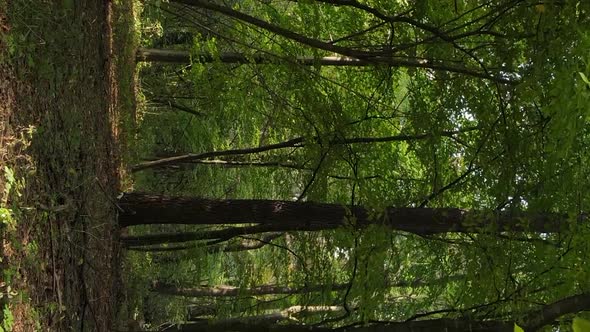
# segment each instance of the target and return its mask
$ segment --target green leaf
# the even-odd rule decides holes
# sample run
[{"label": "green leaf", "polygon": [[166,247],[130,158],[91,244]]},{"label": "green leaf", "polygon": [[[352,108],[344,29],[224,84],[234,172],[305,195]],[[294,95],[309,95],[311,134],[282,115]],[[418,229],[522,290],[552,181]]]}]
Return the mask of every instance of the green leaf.
[{"label": "green leaf", "polygon": [[11,183],[15,182],[14,172],[9,167],[5,166],[4,168],[6,179],[9,183]]},{"label": "green leaf", "polygon": [[523,328],[522,328],[515,323],[514,326],[514,332],[524,332]]},{"label": "green leaf", "polygon": [[75,7],[75,1],[73,0],[62,0],[62,4],[64,9],[70,11],[68,10],[73,10]]},{"label": "green leaf", "polygon": [[580,318],[577,317],[573,319],[573,325],[572,323],[573,331],[576,332],[590,332],[590,321]]},{"label": "green leaf", "polygon": [[583,81],[590,87],[590,81],[584,73],[580,72],[578,72],[578,73]]}]

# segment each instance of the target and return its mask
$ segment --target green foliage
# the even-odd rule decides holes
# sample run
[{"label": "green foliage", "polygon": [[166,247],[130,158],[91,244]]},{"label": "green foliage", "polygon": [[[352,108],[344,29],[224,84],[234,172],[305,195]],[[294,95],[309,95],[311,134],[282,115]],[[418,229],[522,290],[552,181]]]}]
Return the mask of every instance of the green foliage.
[{"label": "green foliage", "polygon": [[[162,193],[233,199],[298,199],[368,207],[371,220],[380,221],[385,207],[455,207],[475,210],[556,212],[570,214],[572,221],[588,207],[588,117],[590,108],[588,4],[577,1],[558,4],[544,4],[492,2],[484,6],[478,1],[439,2],[378,1],[361,3],[399,20],[383,23],[378,16],[353,6],[311,1],[291,3],[242,1],[229,7],[304,36],[361,52],[380,52],[378,57],[418,61],[418,66],[347,66],[297,65],[294,56],[334,56],[331,50],[306,46],[279,33],[212,13],[204,17],[198,10],[183,7],[183,16],[173,15],[177,7],[163,5],[166,10],[145,20],[167,31],[188,31],[195,34],[191,42],[172,47],[192,51],[191,67],[151,64],[141,67],[141,79],[148,106],[138,129],[138,154],[148,158],[264,146],[303,136],[306,146],[219,158],[224,167],[203,163],[187,164],[139,173],[134,188]],[[358,230],[354,216],[347,216],[345,228],[319,232],[292,232],[254,251],[207,254],[204,246],[173,257],[181,258],[166,278],[180,284],[228,284],[246,289],[263,284],[298,286],[325,285],[323,291],[282,297],[278,294],[241,298],[230,301],[197,299],[220,308],[217,317],[249,316],[293,305],[345,305],[351,312],[333,325],[340,326],[360,322],[430,318],[516,319],[538,306],[586,289],[587,229],[573,229],[557,234],[508,233],[490,226],[483,234],[426,234],[422,237],[386,230],[379,226]],[[221,62],[223,54],[238,52],[251,61],[261,54],[272,58],[265,65]],[[203,114],[197,116],[148,103],[164,97]],[[337,144],[345,139],[380,138],[403,135],[413,138],[370,143]],[[333,315],[302,318],[304,323],[319,323]],[[203,229],[182,227],[166,228],[173,231]],[[212,61],[196,56],[205,53],[212,55]],[[336,290],[330,287],[345,284],[350,286]]]},{"label": "green foliage", "polygon": [[13,324],[14,322],[14,318],[11,311],[10,310],[6,305],[3,309],[3,314],[2,318],[3,318],[2,322],[0,326],[0,331],[3,332],[7,332],[12,331]]},{"label": "green foliage", "polygon": [[590,321],[577,317],[573,319],[572,327],[574,332],[585,332],[590,331]]}]

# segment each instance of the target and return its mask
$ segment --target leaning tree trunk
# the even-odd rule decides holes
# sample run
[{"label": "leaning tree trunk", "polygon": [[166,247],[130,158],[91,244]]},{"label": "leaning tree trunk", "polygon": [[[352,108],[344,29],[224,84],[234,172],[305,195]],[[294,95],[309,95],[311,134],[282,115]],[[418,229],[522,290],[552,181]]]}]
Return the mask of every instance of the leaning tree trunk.
[{"label": "leaning tree trunk", "polygon": [[569,225],[567,215],[547,213],[480,211],[470,211],[457,208],[402,208],[390,207],[378,212],[383,213],[383,218],[371,217],[375,212],[358,205],[350,208],[342,205],[308,202],[300,202],[269,200],[220,200],[191,197],[176,197],[153,195],[141,193],[127,193],[118,202],[123,211],[119,217],[120,227],[148,224],[192,224],[196,225],[215,224],[255,224],[256,233],[294,231],[315,231],[339,228],[344,226],[362,228],[372,225],[382,225],[392,229],[422,235],[452,232],[497,232],[506,231],[519,232],[524,231],[544,233],[560,232]]}]

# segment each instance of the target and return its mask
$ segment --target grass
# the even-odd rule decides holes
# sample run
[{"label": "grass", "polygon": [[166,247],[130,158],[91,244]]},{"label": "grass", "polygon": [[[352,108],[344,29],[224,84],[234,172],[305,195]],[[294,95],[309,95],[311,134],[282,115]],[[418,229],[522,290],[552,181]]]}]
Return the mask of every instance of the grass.
[{"label": "grass", "polygon": [[112,331],[120,286],[118,232],[114,200],[121,186],[122,160],[120,156],[122,131],[133,133],[134,99],[133,21],[122,19],[132,0],[121,0],[111,6],[101,1],[0,0],[0,59],[0,172],[1,214],[0,230],[2,266],[0,285],[2,311],[0,323],[0,331]]}]

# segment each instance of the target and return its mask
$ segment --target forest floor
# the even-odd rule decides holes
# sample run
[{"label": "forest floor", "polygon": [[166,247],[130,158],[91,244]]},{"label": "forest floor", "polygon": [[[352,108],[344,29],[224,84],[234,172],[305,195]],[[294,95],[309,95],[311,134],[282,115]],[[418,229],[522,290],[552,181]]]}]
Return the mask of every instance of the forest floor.
[{"label": "forest floor", "polygon": [[0,251],[1,256],[0,293],[0,331],[111,331],[116,317],[117,300],[121,297],[116,197],[121,188],[121,177],[124,171],[121,151],[125,149],[125,136],[134,116],[134,44],[132,0],[97,1],[93,0],[76,1],[0,0]]}]

